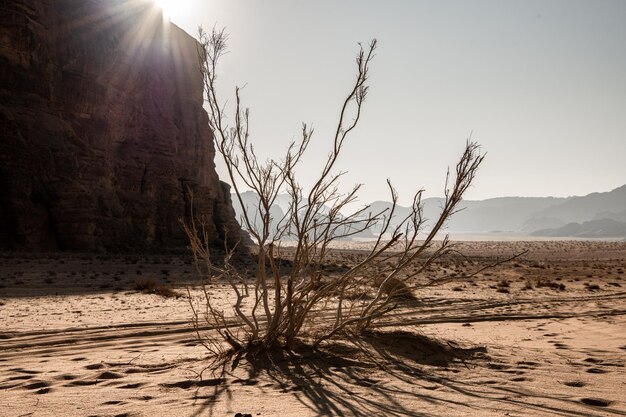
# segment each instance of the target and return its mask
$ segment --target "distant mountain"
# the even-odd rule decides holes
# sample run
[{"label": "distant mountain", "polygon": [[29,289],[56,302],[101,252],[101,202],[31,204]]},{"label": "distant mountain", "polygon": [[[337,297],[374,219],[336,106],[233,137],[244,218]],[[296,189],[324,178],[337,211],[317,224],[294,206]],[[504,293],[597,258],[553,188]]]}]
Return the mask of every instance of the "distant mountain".
[{"label": "distant mountain", "polygon": [[[535,234],[542,233],[536,236],[573,237],[611,237],[622,236],[621,224],[626,222],[626,184],[609,192],[593,193],[588,195],[563,198],[547,197],[505,197],[482,200],[465,200],[461,202],[459,211],[450,218],[446,226],[447,232],[510,232]],[[428,198],[423,200],[423,215],[426,220],[425,230],[429,229],[433,222],[437,220],[444,202],[443,198]],[[272,208],[274,217],[281,216],[289,207],[289,195],[279,195],[276,206]],[[374,201],[367,212],[374,214],[382,212],[389,216],[392,203],[385,201]],[[395,226],[411,212],[410,207],[396,206],[391,225]],[[382,224],[378,224],[357,237],[372,237],[381,231]],[[245,200],[252,206],[259,203],[257,198],[247,195]],[[233,204],[238,215],[241,211],[233,195]]]},{"label": "distant mountain", "polygon": [[[446,228],[451,231],[464,232],[512,231],[521,231],[528,220],[529,214],[566,200],[552,197],[539,198],[517,197],[503,197],[479,201],[465,200],[460,205],[460,210],[451,217]],[[439,217],[444,202],[443,198],[429,198],[423,200],[423,215],[426,220],[426,228]],[[397,206],[394,215],[396,223],[407,216],[411,212],[409,207]],[[372,212],[378,212],[384,209],[391,210],[391,202],[378,201],[371,204]],[[563,222],[559,224],[553,223],[545,225],[541,224],[538,228],[566,224]]]},{"label": "distant mountain", "polygon": [[599,213],[607,212],[614,213],[621,213],[626,211],[626,184],[609,192],[599,193],[592,193],[585,196],[577,197],[570,197],[561,203],[557,204],[534,213],[532,217],[538,218],[545,217],[559,218],[567,223],[574,222],[584,222],[596,218]]},{"label": "distant mountain", "polygon": [[564,200],[559,198],[549,197],[503,197],[501,198],[495,198],[479,201],[470,201],[466,200],[461,203],[463,210],[455,214],[450,220],[448,226],[449,230],[458,231],[484,232],[489,231],[519,231],[528,226],[529,214],[547,208]]},{"label": "distant mountain", "polygon": [[[260,200],[258,194],[252,191],[248,191],[241,193],[241,199],[254,229],[257,230],[261,230],[263,223],[259,209],[259,204]],[[284,212],[279,205],[275,204],[270,207],[271,223],[270,221],[271,230],[275,230],[284,216]],[[231,194],[231,198],[233,207],[235,211],[236,217],[244,229],[247,229],[243,218],[244,211],[241,203],[235,194]]]},{"label": "distant mountain", "polygon": [[[260,200],[258,194],[252,191],[241,192],[241,202],[236,194],[231,194],[232,204],[238,220],[244,229],[248,230],[244,220],[244,207],[254,230],[262,231],[263,221],[261,213],[259,209]],[[270,207],[270,236],[273,236],[279,227],[285,226],[285,214],[290,210],[291,198],[288,194],[279,194],[276,199],[274,204]],[[357,223],[336,230],[336,235],[344,235],[353,233],[360,229],[359,224]],[[368,229],[355,234],[350,237],[356,237],[369,239],[377,237]],[[320,209],[319,224],[323,224],[326,216],[331,209],[325,206]]]},{"label": "distant mountain", "polygon": [[608,211],[601,212],[597,214],[594,216],[594,220],[605,219],[611,219],[623,222],[626,222],[626,210],[616,213]]},{"label": "distant mountain", "polygon": [[525,221],[521,229],[522,232],[530,232],[543,229],[550,229],[562,227],[566,224],[563,220],[553,217],[543,217],[539,218],[531,218]]},{"label": "distant mountain", "polygon": [[602,219],[600,220],[593,220],[581,223],[570,223],[559,228],[539,230],[531,233],[532,236],[557,237],[573,237],[596,238],[626,238],[626,222],[621,222],[610,219]]}]

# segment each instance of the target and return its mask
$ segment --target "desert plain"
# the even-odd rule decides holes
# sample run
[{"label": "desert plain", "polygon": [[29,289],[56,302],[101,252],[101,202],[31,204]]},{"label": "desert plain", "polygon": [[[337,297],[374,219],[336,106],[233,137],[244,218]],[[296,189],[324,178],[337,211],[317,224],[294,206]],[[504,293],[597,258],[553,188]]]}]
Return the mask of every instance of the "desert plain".
[{"label": "desert plain", "polygon": [[[578,241],[511,241],[507,242],[456,242],[456,247],[462,255],[441,258],[425,272],[434,276],[463,276],[513,254],[525,252],[522,256],[464,279],[416,291],[360,340],[346,339],[322,345],[317,351],[302,345],[290,351],[251,355],[212,369],[210,356],[197,338],[192,325],[188,293],[194,299],[202,295],[191,256],[181,254],[0,253],[0,415],[4,417],[33,416],[293,416],[626,416],[626,242]],[[358,262],[366,243],[338,245],[332,252],[331,266],[340,269]],[[229,311],[232,300],[226,283],[214,282],[208,288],[212,299]],[[214,330],[205,327],[201,333],[205,338],[218,337]]]}]

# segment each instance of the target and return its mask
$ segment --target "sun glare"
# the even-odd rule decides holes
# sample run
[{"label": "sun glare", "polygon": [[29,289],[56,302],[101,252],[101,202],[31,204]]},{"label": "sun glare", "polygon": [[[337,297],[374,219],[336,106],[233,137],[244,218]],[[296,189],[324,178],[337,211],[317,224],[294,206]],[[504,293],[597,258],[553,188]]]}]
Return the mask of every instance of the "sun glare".
[{"label": "sun glare", "polygon": [[184,2],[180,0],[154,0],[156,5],[162,10],[164,18],[170,18],[173,13],[179,8],[183,7]]}]

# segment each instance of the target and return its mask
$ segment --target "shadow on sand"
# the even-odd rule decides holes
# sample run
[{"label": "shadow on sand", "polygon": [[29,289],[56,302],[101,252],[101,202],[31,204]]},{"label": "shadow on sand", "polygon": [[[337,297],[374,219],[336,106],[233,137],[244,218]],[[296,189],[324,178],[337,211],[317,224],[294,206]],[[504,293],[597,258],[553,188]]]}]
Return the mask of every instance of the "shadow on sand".
[{"label": "shadow on sand", "polygon": [[[270,380],[275,388],[296,399],[315,414],[322,416],[339,415],[369,416],[376,415],[401,416],[414,416],[429,415],[406,407],[399,398],[409,395],[426,401],[447,402],[442,400],[398,388],[395,384],[384,383],[387,374],[405,381],[410,380],[412,384],[425,384],[432,386],[432,379],[421,369],[421,365],[441,367],[447,367],[455,363],[463,363],[485,357],[485,348],[463,348],[444,341],[439,341],[417,334],[396,331],[390,332],[368,332],[358,343],[349,342],[329,344],[316,350],[303,344],[290,351],[278,350],[249,353],[243,357],[235,359],[230,365],[221,368],[221,380],[227,375],[235,377],[234,372],[244,369],[246,373],[245,384],[254,385],[260,380]],[[212,395],[203,397],[210,400],[194,415],[205,415],[222,395],[228,395],[228,385],[215,386]],[[243,381],[240,375],[237,381]]]},{"label": "shadow on sand", "polygon": [[473,369],[478,367],[498,370],[498,363],[494,363],[484,347],[462,347],[451,341],[440,340],[405,331],[371,331],[361,338],[327,345],[317,350],[303,344],[291,351],[279,350],[250,353],[221,367],[217,380],[232,382],[213,386],[211,394],[196,397],[202,405],[194,415],[214,415],[214,404],[233,396],[231,384],[258,385],[260,381],[268,382],[262,385],[273,392],[278,390],[286,396],[296,400],[313,415],[396,416],[431,416],[433,408],[437,409],[436,415],[454,415],[460,410],[469,415],[480,412],[495,413],[513,410],[542,415],[573,416],[609,415],[622,416],[626,413],[609,408],[575,411],[581,404],[578,400],[529,390],[523,386],[507,385],[491,385],[472,378],[455,378],[460,368]]}]

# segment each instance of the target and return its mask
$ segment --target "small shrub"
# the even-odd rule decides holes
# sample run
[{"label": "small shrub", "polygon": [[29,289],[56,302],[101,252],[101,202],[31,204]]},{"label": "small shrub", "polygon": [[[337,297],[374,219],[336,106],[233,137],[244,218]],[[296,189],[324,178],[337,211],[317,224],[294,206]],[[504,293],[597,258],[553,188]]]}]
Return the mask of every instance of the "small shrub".
[{"label": "small shrub", "polygon": [[182,296],[182,294],[174,290],[168,285],[160,285],[154,290],[154,294],[159,295],[166,298],[178,298]]},{"label": "small shrub", "polygon": [[416,299],[414,295],[409,287],[406,282],[400,279],[393,277],[385,281],[384,277],[375,280],[375,286],[380,288],[384,294],[388,295],[392,299],[399,299],[414,300]]},{"label": "small shrub", "polygon": [[153,277],[147,277],[143,278],[140,278],[135,281],[135,290],[140,291],[147,294],[154,294],[162,296],[166,298],[175,297],[177,298],[181,296],[181,294],[174,290],[168,285],[163,284],[158,280]]},{"label": "small shrub", "polygon": [[154,290],[159,284],[160,286],[160,281],[152,277],[147,277],[143,278],[140,278],[135,281],[135,290],[141,291],[144,292],[150,292]]},{"label": "small shrub", "polygon": [[[366,47],[361,46],[356,59],[357,76],[340,110],[327,159],[322,161],[312,187],[305,191],[296,178],[314,130],[303,124],[301,138],[290,143],[282,158],[261,161],[249,139],[249,110],[241,106],[240,89],[235,88],[234,126],[228,125],[222,104],[215,93],[215,79],[217,63],[226,50],[226,34],[215,29],[210,35],[200,30],[200,59],[210,126],[214,133],[216,148],[223,158],[236,199],[242,207],[241,225],[255,246],[253,281],[245,269],[233,263],[240,237],[237,231],[225,230],[227,255],[217,263],[211,253],[205,219],[196,215],[191,203],[188,216],[182,220],[205,295],[201,305],[190,302],[194,327],[198,330],[202,321],[216,329],[233,351],[283,347],[288,349],[305,340],[314,346],[336,337],[346,336],[357,337],[398,306],[397,299],[415,299],[412,290],[468,279],[459,273],[445,277],[425,277],[418,282],[406,282],[415,274],[452,251],[448,237],[436,243],[435,236],[457,210],[463,195],[470,186],[483,159],[477,144],[469,140],[457,164],[447,173],[444,199],[433,225],[422,239],[425,223],[421,189],[415,193],[409,213],[400,215],[396,211],[399,194],[387,180],[392,204],[390,208],[377,212],[368,205],[348,214],[344,212],[358,197],[359,185],[344,193],[340,192],[341,170],[336,166],[347,138],[357,125],[368,90],[367,82],[369,67],[376,45],[375,39]],[[330,243],[369,229],[376,224],[381,228],[377,241],[362,259],[340,264],[341,270],[330,275],[324,266],[330,263]],[[241,326],[234,335],[225,326],[225,312],[220,305],[214,305],[206,291],[207,286],[224,281],[232,290],[233,321]],[[276,219],[270,210],[281,192],[290,195],[290,207],[282,219]],[[280,263],[285,259],[280,252],[282,240],[293,240],[296,249],[288,254],[289,270],[285,272]],[[225,352],[220,341],[201,338],[202,344],[213,353]],[[247,207],[242,196],[244,186],[256,194],[259,202]],[[319,321],[316,312],[329,307],[329,317]],[[372,277],[371,270],[377,270],[380,275]],[[368,288],[373,282],[376,290]]]},{"label": "small shrub", "polygon": [[503,279],[498,282],[496,287],[496,291],[500,293],[510,293],[510,288],[509,290],[510,284],[510,283],[507,279]]},{"label": "small shrub", "polygon": [[536,286],[539,287],[545,287],[556,290],[561,290],[561,291],[566,289],[565,285],[561,283],[557,283],[553,281],[546,279],[541,279],[537,281]]}]

